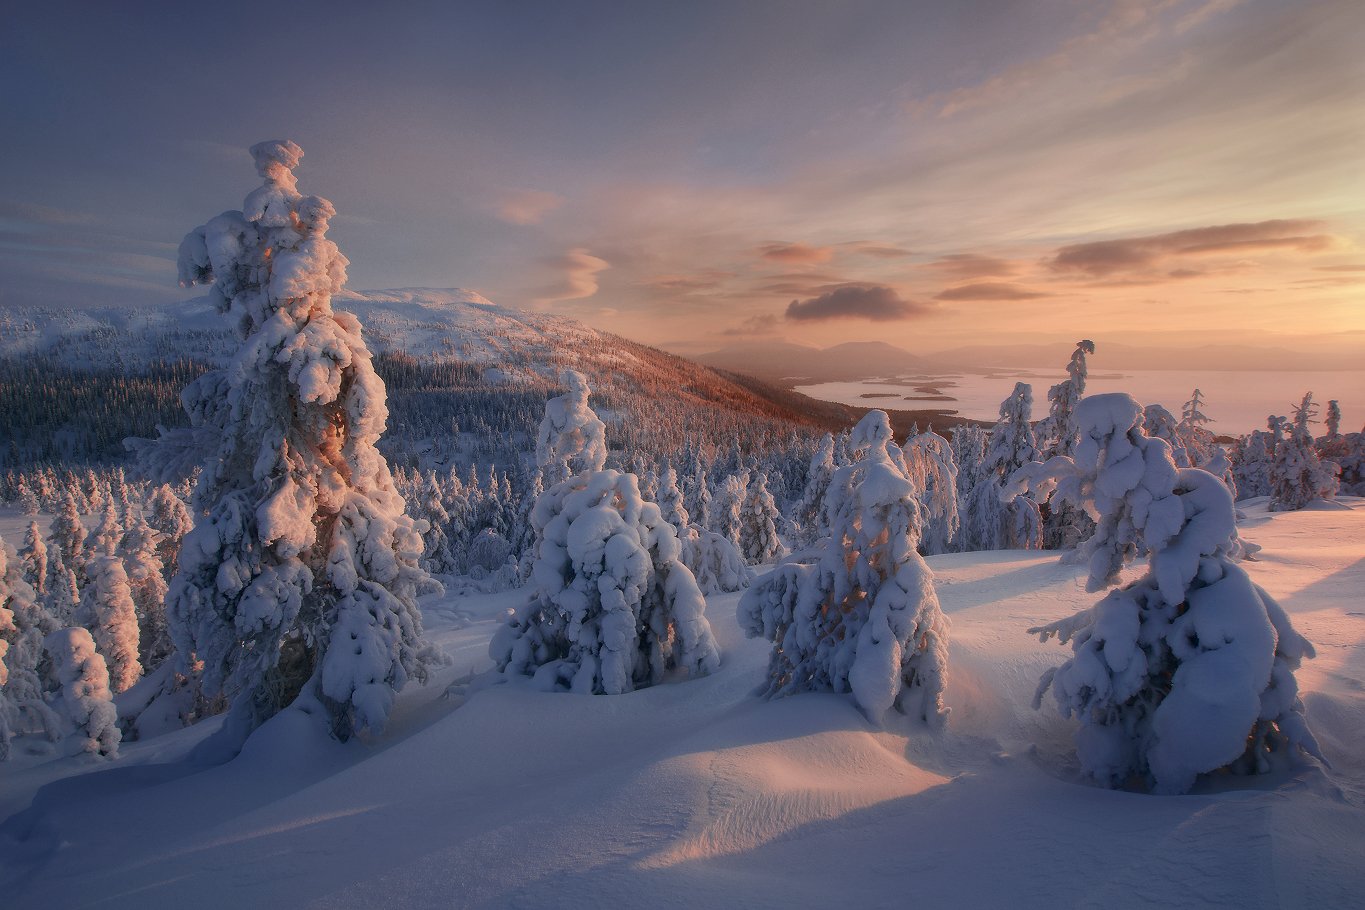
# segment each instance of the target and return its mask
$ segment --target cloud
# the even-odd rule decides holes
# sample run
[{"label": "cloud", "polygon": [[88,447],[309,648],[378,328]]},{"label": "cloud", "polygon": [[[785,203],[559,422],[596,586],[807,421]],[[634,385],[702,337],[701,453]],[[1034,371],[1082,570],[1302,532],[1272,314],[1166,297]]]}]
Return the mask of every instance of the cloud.
[{"label": "cloud", "polygon": [[927,313],[931,309],[923,304],[904,300],[892,289],[883,285],[846,284],[808,300],[793,300],[786,309],[786,319],[794,321],[819,321],[839,319],[865,319],[875,321],[893,321]]},{"label": "cloud", "polygon": [[1018,300],[1026,300],[1052,296],[1047,294],[1033,291],[1011,284],[1000,282],[978,282],[947,289],[936,295],[935,299],[951,301]]},{"label": "cloud", "polygon": [[523,189],[509,192],[496,199],[491,210],[495,216],[508,223],[522,226],[538,224],[552,211],[559,207],[565,201],[564,197],[551,192]]},{"label": "cloud", "polygon": [[1322,227],[1322,222],[1310,220],[1281,220],[1222,225],[1147,236],[1076,244],[1060,248],[1047,264],[1056,272],[1071,272],[1097,277],[1158,267],[1165,258],[1171,256],[1231,253],[1239,254],[1255,250],[1286,249],[1301,252],[1314,252],[1329,248],[1335,243],[1331,236],[1316,232]]},{"label": "cloud", "polygon": [[765,244],[758,248],[759,255],[763,258],[787,264],[814,264],[826,262],[832,258],[833,250],[827,247],[816,247],[801,243],[774,242]]},{"label": "cloud", "polygon": [[562,276],[538,295],[534,302],[539,306],[545,306],[556,302],[589,298],[596,294],[599,288],[597,277],[599,273],[611,267],[607,261],[591,254],[585,248],[575,248],[562,255],[544,260],[547,266],[562,271]]},{"label": "cloud", "polygon": [[1342,272],[1365,272],[1365,265],[1332,265],[1330,266],[1323,266],[1315,267],[1319,271]]},{"label": "cloud", "polygon": [[912,251],[897,246],[875,243],[868,241],[850,241],[839,245],[846,247],[859,254],[875,258],[888,259],[895,259],[907,257],[912,255]]},{"label": "cloud", "polygon": [[1012,276],[1016,271],[1016,267],[1007,260],[973,253],[961,253],[942,256],[926,266],[953,279],[968,280],[979,278]]},{"label": "cloud", "polygon": [[721,331],[720,335],[731,336],[748,336],[773,334],[780,324],[779,318],[773,314],[760,314],[748,318],[739,324],[730,328]]},{"label": "cloud", "polygon": [[679,294],[711,290],[721,287],[726,280],[734,277],[734,273],[720,270],[707,270],[700,273],[656,276],[644,282],[644,286],[652,290],[672,294]]}]

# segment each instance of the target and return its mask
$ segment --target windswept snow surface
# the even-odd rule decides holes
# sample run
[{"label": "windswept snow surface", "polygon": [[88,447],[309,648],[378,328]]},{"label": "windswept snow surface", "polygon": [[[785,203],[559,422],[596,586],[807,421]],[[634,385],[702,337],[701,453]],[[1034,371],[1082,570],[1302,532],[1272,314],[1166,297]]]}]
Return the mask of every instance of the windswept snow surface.
[{"label": "windswept snow surface", "polygon": [[[1039,643],[1024,631],[1093,603],[1079,568],[1061,565],[1055,553],[1004,551],[931,557],[941,603],[952,622],[947,728],[936,733],[891,713],[885,731],[870,727],[848,696],[803,695],[766,702],[752,696],[767,666],[768,642],[743,639],[734,616],[738,594],[710,597],[707,614],[722,650],[723,667],[714,675],[610,697],[538,692],[516,681],[442,698],[447,682],[487,668],[487,640],[521,592],[427,602],[428,631],[455,659],[429,688],[404,691],[384,737],[342,745],[316,738],[315,726],[286,711],[261,729],[236,761],[211,768],[181,760],[218,722],[123,747],[116,762],[27,755],[22,742],[0,777],[0,901],[7,910],[26,908],[815,907],[1358,907],[1365,880],[1365,500],[1346,498],[1339,509],[1270,514],[1263,500],[1246,503],[1242,533],[1265,548],[1247,569],[1285,608],[1319,653],[1298,672],[1309,719],[1333,768],[1281,757],[1268,776],[1204,778],[1188,796],[1168,797],[1099,789],[1082,782],[1072,752],[1073,724],[1029,705],[1041,671],[1062,662],[1067,649]],[[25,520],[11,512],[0,516],[0,533],[14,540]]]}]

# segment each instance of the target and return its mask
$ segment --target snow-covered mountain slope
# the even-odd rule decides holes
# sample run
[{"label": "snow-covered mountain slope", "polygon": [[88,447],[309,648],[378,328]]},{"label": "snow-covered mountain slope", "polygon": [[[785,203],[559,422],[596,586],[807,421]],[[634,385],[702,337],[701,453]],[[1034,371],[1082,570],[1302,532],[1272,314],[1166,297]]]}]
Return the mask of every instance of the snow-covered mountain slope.
[{"label": "snow-covered mountain slope", "polygon": [[1038,675],[1070,652],[1032,639],[1025,630],[1094,602],[1076,568],[1060,565],[1056,553],[1000,552],[931,557],[942,605],[952,620],[948,728],[933,734],[894,715],[884,730],[872,728],[845,697],[810,694],[769,702],[751,696],[768,660],[764,643],[741,638],[733,595],[711,599],[707,612],[723,651],[723,668],[714,676],[612,697],[541,693],[513,683],[442,699],[448,681],[488,667],[485,644],[515,594],[428,603],[428,625],[455,661],[430,688],[406,691],[388,733],[370,742],[335,745],[289,712],[262,728],[239,759],[218,767],[188,767],[180,760],[207,727],[125,746],[118,762],[101,764],[19,758],[0,776],[0,891],[6,908],[93,907],[503,908],[878,907],[1354,907],[1365,886],[1361,849],[1365,807],[1365,500],[1348,500],[1339,508],[1272,514],[1253,501],[1243,532],[1265,548],[1249,570],[1285,607],[1319,652],[1298,674],[1310,721],[1334,767],[1280,760],[1268,776],[1207,778],[1189,796],[1165,797],[1097,789],[1078,780],[1071,751],[1073,723],[1030,706]]}]

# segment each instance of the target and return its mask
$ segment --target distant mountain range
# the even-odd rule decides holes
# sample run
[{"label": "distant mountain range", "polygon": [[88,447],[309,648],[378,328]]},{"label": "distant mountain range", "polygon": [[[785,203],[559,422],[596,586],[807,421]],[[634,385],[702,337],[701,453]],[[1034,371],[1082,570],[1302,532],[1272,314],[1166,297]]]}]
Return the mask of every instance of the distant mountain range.
[{"label": "distant mountain range", "polygon": [[[919,355],[885,342],[847,343],[825,348],[782,341],[760,341],[734,345],[694,357],[698,362],[720,369],[747,373],[768,382],[786,386],[921,374],[930,376],[958,372],[986,373],[1001,369],[1025,368],[1062,370],[1074,350],[1074,343],[963,346]],[[1173,370],[1276,371],[1365,370],[1365,359],[1342,353],[1309,353],[1280,348],[1239,345],[1209,345],[1187,348],[1155,348],[1096,340],[1097,350],[1089,361],[1093,371]]]}]

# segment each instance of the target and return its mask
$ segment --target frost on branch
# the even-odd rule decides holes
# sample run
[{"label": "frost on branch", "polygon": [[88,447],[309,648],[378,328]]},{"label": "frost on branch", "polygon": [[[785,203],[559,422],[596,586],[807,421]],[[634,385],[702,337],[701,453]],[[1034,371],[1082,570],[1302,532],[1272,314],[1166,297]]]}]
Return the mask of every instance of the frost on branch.
[{"label": "frost on branch", "polygon": [[921,528],[921,511],[916,490],[888,451],[893,444],[888,418],[884,411],[873,410],[855,427],[850,445],[862,455],[855,463],[836,470],[824,503],[832,527],[815,564],[785,563],[761,578],[742,596],[737,613],[746,635],[773,641],[766,693],[779,696],[804,691],[850,692],[866,716],[878,723],[890,707],[937,724],[947,715],[941,701],[947,666],[947,621],[940,610],[930,570],[917,550]]},{"label": "frost on branch", "polygon": [[541,687],[599,694],[618,694],[661,682],[673,671],[684,671],[690,676],[706,675],[719,667],[719,654],[704,614],[705,600],[692,574],[682,562],[678,534],[656,505],[641,498],[636,475],[603,469],[605,454],[600,423],[587,404],[589,389],[580,374],[565,373],[568,394],[549,401],[537,452],[542,470],[578,465],[578,472],[543,491],[530,514],[538,545],[531,578],[536,589],[531,599],[514,612],[490,642],[490,655],[501,672],[533,676]]},{"label": "frost on branch", "polygon": [[[1151,553],[1146,575],[1111,592],[1093,608],[1031,632],[1072,645],[1073,658],[1043,675],[1034,704],[1050,689],[1063,716],[1078,718],[1077,753],[1084,771],[1106,786],[1142,785],[1167,793],[1187,792],[1200,774],[1226,766],[1265,769],[1267,751],[1295,746],[1320,758],[1318,746],[1306,725],[1294,675],[1303,657],[1313,657],[1313,647],[1294,630],[1282,608],[1233,561],[1237,533],[1231,495],[1220,479],[1200,469],[1176,468],[1168,443],[1142,434],[1143,409],[1126,394],[1109,394],[1086,399],[1076,411],[1081,433],[1070,478],[1098,519],[1098,530],[1089,545],[1091,591],[1109,584],[1140,547]],[[1054,477],[1063,474],[1064,459],[1052,459]]]},{"label": "frost on branch", "polygon": [[242,736],[308,691],[324,706],[331,732],[343,739],[362,729],[382,729],[398,692],[411,680],[425,681],[429,666],[440,657],[424,640],[416,595],[432,583],[419,565],[423,540],[394,485],[388,466],[375,447],[387,420],[384,385],[376,374],[357,319],[332,310],[332,297],[345,283],[347,261],[326,234],[334,209],[327,200],[299,194],[292,170],[303,155],[296,143],[276,140],[257,144],[250,150],[264,184],[249,194],[241,211],[226,212],[188,234],[180,247],[179,274],[185,286],[205,284],[219,310],[229,315],[242,343],[227,367],[196,379],[181,396],[193,426],[164,434],[156,446],[139,446],[150,474],[163,475],[195,458],[203,465],[193,502],[202,519],[183,539],[166,615],[184,673],[193,657],[202,660],[205,692],[227,691],[233,701],[234,732]]}]

